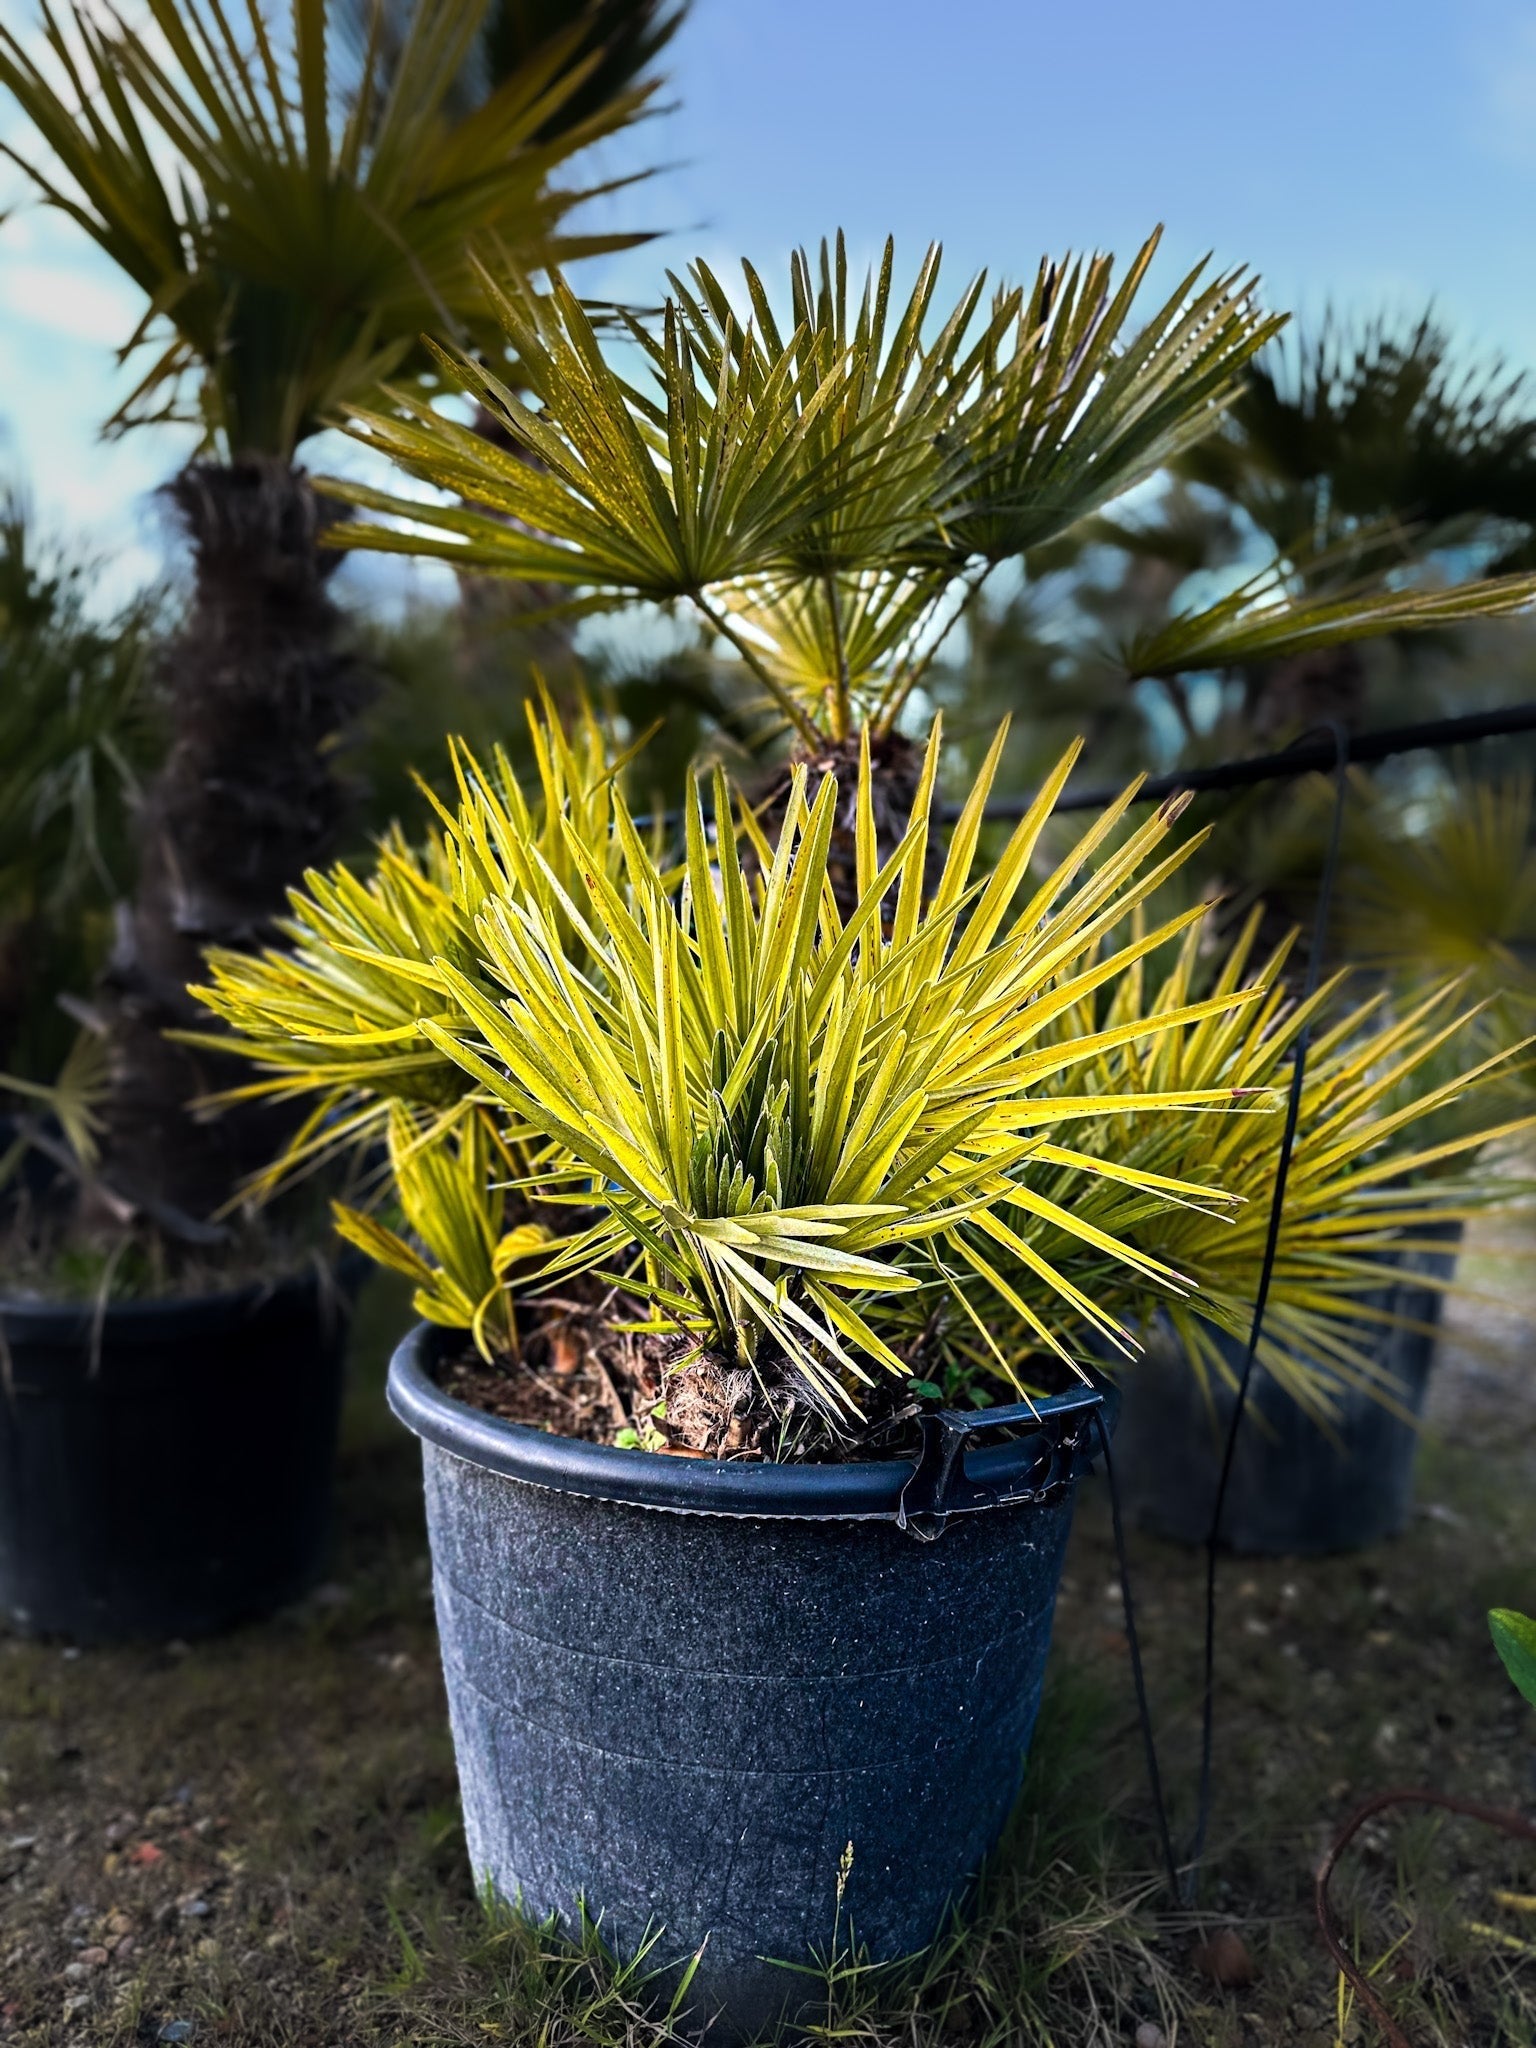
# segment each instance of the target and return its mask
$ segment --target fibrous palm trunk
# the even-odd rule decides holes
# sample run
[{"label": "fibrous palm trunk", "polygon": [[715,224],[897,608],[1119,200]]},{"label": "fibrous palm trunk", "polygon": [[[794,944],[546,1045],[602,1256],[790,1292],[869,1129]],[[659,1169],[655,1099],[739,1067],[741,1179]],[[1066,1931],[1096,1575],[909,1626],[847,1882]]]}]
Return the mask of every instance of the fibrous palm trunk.
[{"label": "fibrous palm trunk", "polygon": [[[856,736],[844,743],[829,741],[815,751],[800,747],[780,769],[755,807],[769,844],[776,845],[788,808],[793,768],[806,768],[806,800],[812,803],[825,776],[833,775],[839,790],[827,871],[840,915],[847,920],[858,906],[856,829],[861,743]],[[882,866],[895,852],[909,829],[923,769],[923,751],[903,734],[887,731],[871,735],[871,797],[877,860]],[[925,891],[935,887],[943,867],[944,839],[935,804],[924,867]]]},{"label": "fibrous palm trunk", "polygon": [[370,693],[368,671],[342,640],[343,617],[326,588],[340,556],[319,546],[329,514],[302,472],[281,460],[251,457],[228,465],[194,462],[167,489],[190,541],[196,577],[190,615],[162,659],[170,738],[167,758],[142,800],[138,889],[120,913],[116,947],[100,993],[100,1011],[112,1057],[102,1181],[123,1202],[162,1225],[207,1219],[229,1196],[241,1176],[269,1160],[286,1126],[271,1108],[239,1109],[209,1120],[189,1110],[198,1098],[244,1075],[163,1035],[175,1027],[207,1028],[207,1019],[186,992],[209,945],[253,949],[271,942],[290,887],[331,850],[345,807],[345,787],[335,765],[335,741]]}]

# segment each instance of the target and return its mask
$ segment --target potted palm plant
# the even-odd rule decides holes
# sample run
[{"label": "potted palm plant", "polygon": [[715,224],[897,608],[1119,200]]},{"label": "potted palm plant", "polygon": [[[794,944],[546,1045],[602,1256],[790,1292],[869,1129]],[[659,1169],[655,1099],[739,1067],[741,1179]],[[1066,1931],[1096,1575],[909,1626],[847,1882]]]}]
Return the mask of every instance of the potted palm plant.
[{"label": "potted palm plant", "polygon": [[[52,1274],[51,1299],[0,1303],[0,1335],[33,1359],[4,1421],[11,1498],[29,1501],[0,1601],[23,1626],[87,1636],[194,1633],[286,1599],[315,1573],[326,1515],[340,1385],[336,1286],[311,1253],[324,1228],[301,1215],[283,1232],[240,1212],[238,1186],[286,1134],[280,1110],[262,1101],[211,1119],[196,1106],[228,1074],[215,1051],[167,1036],[201,1020],[186,991],[207,945],[259,947],[271,936],[288,887],[330,850],[347,801],[340,742],[372,683],[328,588],[337,558],[319,545],[340,509],[315,493],[300,458],[332,408],[431,371],[418,343],[423,325],[444,326],[503,366],[506,351],[467,254],[479,236],[531,269],[635,239],[582,233],[571,213],[589,193],[563,175],[577,152],[640,116],[654,88],[615,56],[615,38],[642,67],[656,36],[628,40],[616,16],[551,15],[537,46],[466,96],[488,17],[487,0],[422,0],[405,10],[376,7],[356,48],[334,34],[325,0],[296,0],[286,26],[253,0],[230,12],[150,0],[142,32],[87,6],[42,4],[36,36],[0,27],[0,82],[32,126],[31,144],[8,151],[44,202],[66,212],[145,294],[145,317],[123,353],[148,352],[146,372],[108,431],[169,419],[197,425],[202,449],[168,491],[192,545],[189,611],[158,665],[167,747],[139,800],[136,873],[86,1019],[96,1036],[90,1173],[75,1219],[76,1241],[105,1252],[119,1278],[146,1264],[146,1298],[116,1303],[73,1285],[67,1256]],[[256,1370],[284,1375],[293,1410],[280,1422],[248,1394]]]},{"label": "potted palm plant", "polygon": [[[349,527],[337,539],[569,587],[581,603],[636,597],[691,604],[795,735],[782,796],[762,823],[716,781],[711,824],[690,787],[680,867],[670,870],[611,787],[599,812],[546,780],[543,820],[471,760],[425,854],[391,846],[373,877],[321,876],[295,898],[286,954],[214,957],[205,1000],[266,1073],[256,1088],[317,1098],[309,1147],[331,1142],[324,1116],[389,1127],[397,1211],[344,1226],[416,1279],[424,1324],[395,1358],[391,1401],[424,1442],[439,1612],[473,1863],[505,1895],[559,1914],[581,1893],[620,1944],[659,1921],[698,1960],[694,1988],[744,2030],[792,2001],[791,1963],[829,1929],[841,1874],[860,1937],[885,1958],[923,1942],[1002,1824],[1035,1708],[1072,1485],[1101,1396],[1073,1372],[1083,1330],[1129,1344],[1117,1302],[1177,1277],[1105,1220],[1180,1204],[1225,1209],[1222,1190],[1123,1158],[1116,1122],[1263,1106],[1224,1079],[1214,1090],[1087,1092],[1079,1074],[1114,1045],[1149,1042],[1262,999],[1245,988],[1079,1031],[1083,1006],[1202,913],[1104,943],[1184,855],[1161,851],[1181,804],[1125,827],[1134,789],[1064,852],[1041,837],[1075,756],[1060,762],[987,873],[978,856],[1002,735],[939,847],[939,743],[905,731],[935,640],[991,566],[1100,505],[1212,426],[1269,326],[1242,279],[1186,280],[1138,332],[1130,325],[1150,246],[1118,285],[1108,265],[1043,267],[1033,290],[984,303],[979,282],[933,324],[936,256],[898,307],[887,262],[855,305],[840,251],[796,268],[793,328],[780,329],[755,272],[741,319],[708,269],[674,286],[658,331],[634,330],[656,385],[643,391],[611,364],[573,294],[490,285],[537,409],[461,350],[442,361],[531,461],[515,459],[408,393],[354,418],[354,431],[459,501],[442,507],[342,484],[349,501],[414,523]],[[1274,592],[1183,626],[1199,660],[1226,634],[1367,633],[1372,603],[1317,617]],[[1468,601],[1509,606],[1527,594],[1513,584]]]},{"label": "potted palm plant", "polygon": [[[371,877],[336,870],[295,896],[287,949],[264,958],[215,954],[205,998],[264,1073],[254,1086],[310,1096],[324,1112],[293,1158],[384,1118],[394,1154],[396,1214],[344,1214],[355,1240],[416,1279],[423,1322],[392,1365],[391,1403],[423,1440],[440,1624],[474,1869],[534,1912],[572,1912],[579,1893],[621,1946],[661,1922],[677,1952],[700,1950],[694,1994],[743,2030],[771,2018],[796,1988],[773,1957],[800,1963],[829,1930],[841,1861],[859,1937],[886,1958],[922,1944],[1003,1824],[1037,1705],[1072,1491],[1100,1400],[1051,1328],[1083,1320],[1123,1342],[1117,1294],[1176,1277],[1098,1221],[1125,1198],[1226,1207],[1220,1192],[1122,1162],[1110,1127],[1118,1117],[1228,1110],[1232,1088],[1100,1096],[1077,1078],[1119,1035],[1144,1043],[1258,999],[1241,988],[1081,1035],[1061,1022],[1200,912],[1098,948],[1188,852],[1168,845],[1179,807],[1164,807],[1105,857],[1123,802],[1040,875],[1030,870],[1070,755],[987,874],[976,853],[998,749],[969,795],[930,893],[923,886],[940,743],[926,748],[910,828],[881,862],[868,750],[853,796],[856,904],[845,922],[832,880],[840,781],[797,768],[778,845],[756,836],[754,884],[731,830],[710,838],[695,785],[678,871],[643,840],[620,793],[549,733],[544,806],[461,756],[461,797],[420,854],[386,846]],[[1026,1369],[989,1334],[1010,1313],[1031,1323],[1041,1356]],[[1061,1234],[1054,1261],[1028,1244],[1038,1223]],[[988,1405],[957,1409],[962,1383]]]}]

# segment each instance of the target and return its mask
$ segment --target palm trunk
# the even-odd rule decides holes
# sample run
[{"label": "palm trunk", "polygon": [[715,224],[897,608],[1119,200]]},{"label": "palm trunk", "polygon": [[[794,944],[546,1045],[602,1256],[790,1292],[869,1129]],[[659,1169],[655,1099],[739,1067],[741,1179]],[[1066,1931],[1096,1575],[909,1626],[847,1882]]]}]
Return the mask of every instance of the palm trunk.
[{"label": "palm trunk", "polygon": [[[861,753],[858,737],[843,743],[829,742],[814,754],[799,748],[777,773],[758,803],[758,815],[769,844],[776,845],[788,807],[793,768],[803,766],[807,772],[806,799],[813,803],[824,776],[835,775],[839,792],[827,867],[839,913],[846,921],[858,905],[856,846],[857,795]],[[909,828],[923,768],[923,749],[902,734],[887,732],[871,736],[871,793],[877,860],[882,866],[897,849]],[[937,798],[924,865],[924,893],[934,889],[942,872],[945,841],[937,816]]]},{"label": "palm trunk", "polygon": [[254,949],[271,942],[290,887],[331,851],[345,808],[345,789],[334,762],[334,740],[369,695],[368,671],[342,641],[343,617],[326,588],[339,557],[318,545],[329,516],[302,472],[275,458],[247,458],[230,465],[193,463],[167,489],[191,543],[196,580],[189,618],[162,658],[171,740],[165,763],[143,798],[138,889],[120,913],[117,945],[102,985],[100,1009],[110,1044],[112,1078],[102,1176],[110,1191],[153,1220],[206,1219],[228,1198],[240,1177],[270,1159],[287,1125],[271,1108],[241,1109],[208,1121],[188,1113],[193,1100],[250,1073],[167,1040],[167,1029],[208,1026],[188,992],[208,946]]},{"label": "palm trunk", "polygon": [[1276,746],[1327,724],[1341,724],[1349,731],[1357,728],[1366,708],[1368,673],[1361,647],[1347,643],[1265,664],[1247,677],[1248,718],[1257,741]]}]

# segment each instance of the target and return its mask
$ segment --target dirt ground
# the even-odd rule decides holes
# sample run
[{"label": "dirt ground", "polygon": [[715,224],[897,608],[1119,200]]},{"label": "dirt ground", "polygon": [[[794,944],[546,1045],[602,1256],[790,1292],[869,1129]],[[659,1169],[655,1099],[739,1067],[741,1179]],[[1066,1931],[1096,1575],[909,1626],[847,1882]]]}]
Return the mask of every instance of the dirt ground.
[{"label": "dirt ground", "polygon": [[[341,1480],[342,1526],[331,1577],[302,1608],[218,1642],[96,1653],[0,1638],[0,2039],[20,2044],[235,2043],[267,2048],[514,2041],[531,2047],[657,2041],[622,1974],[481,1909],[467,1879],[434,1638],[414,1446],[382,1409],[381,1362],[407,1311],[383,1283],[365,1296]],[[1482,1618],[1489,1605],[1536,1606],[1536,1278],[1528,1253],[1494,1261],[1480,1250],[1464,1273],[1498,1300],[1453,1304],[1439,1366],[1412,1527],[1369,1556],[1223,1567],[1216,1812],[1196,1911],[1163,1913],[1106,1507],[1098,1491],[1083,1500],[1066,1573],[1050,1693],[1020,1816],[970,1919],[921,1968],[888,1984],[850,1975],[823,2039],[958,2048],[1008,2043],[1325,2047],[1375,2038],[1339,1993],[1311,1924],[1311,1871],[1341,1818],[1363,1795],[1392,1783],[1426,1783],[1502,1804],[1536,1805],[1536,1725],[1497,1667]],[[1373,1827],[1341,1870],[1337,1898],[1351,1938],[1416,2042],[1471,2048],[1536,2041],[1536,1856],[1466,1824],[1408,1819]],[[1134,1538],[1133,1561],[1158,1738],[1180,1842],[1191,1825],[1197,1732],[1201,1566],[1197,1556]],[[1254,1981],[1218,1990],[1189,1966],[1192,1948],[1224,1926],[1237,1929]]]}]

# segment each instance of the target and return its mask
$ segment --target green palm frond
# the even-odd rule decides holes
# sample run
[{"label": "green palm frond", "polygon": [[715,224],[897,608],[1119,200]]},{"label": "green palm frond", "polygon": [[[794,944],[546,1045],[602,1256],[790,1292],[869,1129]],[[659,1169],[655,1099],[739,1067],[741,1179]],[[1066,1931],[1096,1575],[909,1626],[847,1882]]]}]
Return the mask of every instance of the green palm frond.
[{"label": "green palm frond", "polygon": [[[16,1075],[0,1072],[0,1098],[8,1094],[38,1105],[56,1123],[70,1158],[87,1174],[100,1156],[98,1141],[103,1128],[102,1113],[110,1091],[109,1052],[102,1038],[93,1031],[81,1030],[52,1082],[41,1083]],[[6,1166],[12,1170],[19,1162],[28,1137],[25,1131],[6,1155]]]},{"label": "green palm frond", "polygon": [[1159,630],[1133,639],[1120,651],[1124,667],[1134,677],[1166,677],[1302,655],[1394,633],[1433,630],[1527,610],[1536,599],[1536,574],[1521,574],[1441,588],[1383,589],[1375,584],[1312,594],[1299,588],[1291,561],[1277,559],[1212,605],[1180,614]]},{"label": "green palm frond", "polygon": [[391,1180],[409,1237],[401,1236],[372,1215],[341,1203],[332,1204],[338,1233],[377,1263],[414,1281],[414,1306],[428,1321],[469,1332],[486,1358],[518,1356],[518,1331],[509,1275],[540,1253],[550,1235],[546,1227],[509,1213],[507,1183],[525,1165],[518,1151],[506,1144],[489,1118],[460,1118],[451,1123],[415,1114],[398,1102],[389,1103],[387,1125]]},{"label": "green palm frond", "polygon": [[[1001,1208],[1039,1206],[1025,1166],[1036,1154],[1069,1159],[1079,1182],[1072,1208],[1049,1208],[1071,1250],[1059,1264],[1034,1258],[1026,1290],[1116,1328],[1071,1280],[1071,1251],[1122,1261],[1147,1282],[1173,1282],[1158,1261],[1107,1236],[1094,1221],[1096,1190],[1133,1184],[1152,1197],[1223,1206],[1203,1181],[1176,1183],[1119,1166],[1110,1147],[1059,1150],[1068,1128],[1095,1129],[1112,1116],[1232,1103],[1230,1086],[1110,1100],[1066,1085],[1123,1034],[1052,1035],[1052,1022],[1197,916],[1192,912],[1097,959],[1094,946],[1186,856],[1164,846],[1179,807],[1164,808],[1093,869],[1132,794],[1099,820],[1037,885],[1026,876],[1076,751],[1063,760],[989,877],[973,876],[977,841],[1002,735],[974,787],[931,900],[922,902],[922,875],[940,740],[932,739],[912,828],[878,873],[867,759],[857,798],[860,902],[843,922],[826,871],[838,787],[830,776],[810,803],[800,769],[777,851],[758,846],[764,878],[754,893],[729,835],[710,846],[695,788],[688,807],[688,856],[680,894],[615,804],[615,830],[626,854],[622,886],[583,857],[566,909],[580,951],[547,906],[526,898],[486,902],[478,939],[496,994],[445,961],[438,973],[469,1029],[424,1020],[420,1028],[510,1120],[548,1148],[530,1176],[542,1200],[575,1207],[581,1226],[542,1263],[544,1277],[596,1268],[650,1301],[656,1325],[770,1378],[786,1371],[822,1413],[847,1417],[874,1368],[909,1369],[888,1338],[893,1308],[917,1295],[969,1312],[968,1294],[986,1288],[1033,1308],[974,1251],[974,1229],[1011,1244]],[[1135,1040],[1243,1006],[1257,992],[1230,991],[1134,1020]]]},{"label": "green palm frond", "polygon": [[1429,816],[1405,821],[1400,808],[1379,795],[1364,777],[1358,778],[1351,824],[1344,912],[1349,950],[1363,965],[1389,974],[1398,986],[1461,974],[1477,997],[1489,997],[1512,1016],[1529,1013],[1536,996],[1536,789],[1528,772],[1500,781],[1480,781],[1464,770],[1431,803]]},{"label": "green palm frond", "polygon": [[1220,431],[1183,459],[1184,471],[1236,501],[1282,551],[1335,543],[1352,551],[1357,573],[1446,545],[1483,544],[1491,528],[1507,549],[1512,531],[1536,525],[1536,427],[1528,379],[1500,359],[1479,360],[1460,349],[1432,313],[1408,322],[1350,318],[1333,309],[1317,325],[1294,327],[1256,359]]},{"label": "green palm frond", "polygon": [[861,722],[891,725],[939,637],[929,633],[952,590],[960,603],[998,563],[1058,535],[1145,476],[1214,424],[1249,359],[1279,324],[1254,309],[1251,281],[1236,272],[1204,285],[1196,270],[1134,334],[1130,324],[1158,238],[1145,246],[1120,283],[1108,258],[1042,264],[1032,290],[1006,289],[987,302],[981,277],[940,307],[938,248],[930,249],[906,298],[895,293],[893,247],[855,295],[841,238],[791,262],[788,319],[781,325],[761,275],[744,264],[741,308],[706,263],[672,278],[658,332],[630,323],[650,383],[639,384],[606,354],[574,295],[559,284],[546,300],[512,278],[488,289],[536,404],[528,404],[461,346],[443,353],[444,370],[503,426],[520,455],[502,454],[413,395],[394,393],[392,410],[353,408],[353,432],[408,473],[487,510],[429,506],[388,492],[335,485],[352,503],[410,525],[352,524],[340,544],[441,557],[460,567],[567,586],[585,602],[686,601],[733,647],[803,739],[846,740]]},{"label": "green palm frond", "polygon": [[113,425],[172,418],[198,421],[232,453],[265,452],[285,457],[335,409],[366,398],[384,377],[430,368],[417,345],[424,328],[446,333],[501,362],[504,337],[486,310],[469,251],[480,242],[531,270],[640,239],[576,232],[569,216],[590,193],[557,182],[572,155],[637,118],[654,88],[629,85],[573,125],[556,120],[599,61],[580,22],[548,40],[471,111],[449,118],[451,96],[484,24],[488,0],[416,0],[392,66],[373,36],[354,80],[337,59],[326,0],[293,0],[291,34],[279,43],[258,0],[235,9],[144,0],[153,34],[136,34],[79,0],[39,0],[44,57],[17,31],[0,27],[0,81],[30,120],[41,148],[5,149],[46,201],[71,217],[146,294],[146,316],[121,353],[150,349],[152,360]]},{"label": "green palm frond", "polygon": [[[1453,979],[1400,1015],[1382,995],[1345,1006],[1337,976],[1305,1003],[1288,999],[1282,974],[1294,934],[1256,972],[1269,994],[1246,1011],[1217,1014],[1114,1053],[1091,1078],[1106,1093],[1214,1088],[1286,1089],[1297,1039],[1308,1025],[1313,1031],[1259,1360],[1299,1401],[1325,1416],[1332,1391],[1349,1382],[1391,1396],[1368,1339],[1391,1314],[1372,1298],[1393,1284],[1400,1252],[1441,1248],[1434,1233],[1511,1194],[1510,1182],[1478,1166],[1477,1155],[1536,1127],[1536,1117],[1503,1115],[1489,1085],[1508,1063],[1508,1050],[1468,1065],[1452,1055],[1479,1011]],[[1194,1291],[1170,1303],[1145,1294],[1138,1315],[1166,1312],[1197,1372],[1230,1381],[1231,1370],[1212,1332],[1247,1339],[1258,1286],[1283,1133],[1281,1117],[1236,1115],[1213,1119],[1133,1119],[1116,1129],[1116,1158],[1181,1179],[1200,1172],[1243,1203],[1234,1215],[1219,1215],[1191,1206],[1127,1207],[1119,1227],[1140,1249],[1187,1278]],[[1149,984],[1140,962],[1120,979],[1105,1009],[1077,1019],[1079,1030],[1185,1005],[1199,982],[1198,937],[1192,929],[1166,977]],[[1212,993],[1238,988],[1253,972],[1251,957],[1262,913],[1256,909],[1221,964]],[[1453,1135],[1445,1136],[1440,1121],[1453,1106],[1461,1111]]]},{"label": "green palm frond", "polygon": [[610,752],[603,729],[587,710],[567,733],[548,700],[527,712],[539,790],[531,801],[500,748],[485,767],[460,745],[452,748],[458,803],[451,809],[431,797],[438,823],[418,849],[396,827],[383,838],[372,873],[361,878],[344,864],[307,876],[281,929],[286,945],[257,955],[219,949],[208,953],[209,984],[193,991],[230,1032],[195,1036],[192,1042],[251,1060],[263,1076],[220,1099],[312,1100],[310,1115],[257,1185],[266,1192],[297,1172],[376,1141],[399,1104],[448,1120],[474,1112],[457,1065],[421,1033],[424,1019],[452,1031],[468,1023],[437,972],[443,960],[490,993],[480,961],[477,922],[488,901],[530,891],[576,943],[562,904],[575,884],[570,826],[590,852],[615,871],[623,859],[612,833],[616,784],[630,755]]},{"label": "green palm frond", "polygon": [[[456,120],[484,103],[500,82],[522,70],[556,38],[566,44],[565,67],[582,72],[579,85],[552,110],[534,138],[542,143],[599,114],[621,94],[641,84],[682,23],[686,6],[667,7],[662,0],[490,0],[471,50],[444,104],[448,116]],[[413,0],[339,0],[337,15],[352,50],[365,60],[371,45],[378,50],[381,62],[391,71],[402,61],[412,25]]]}]

